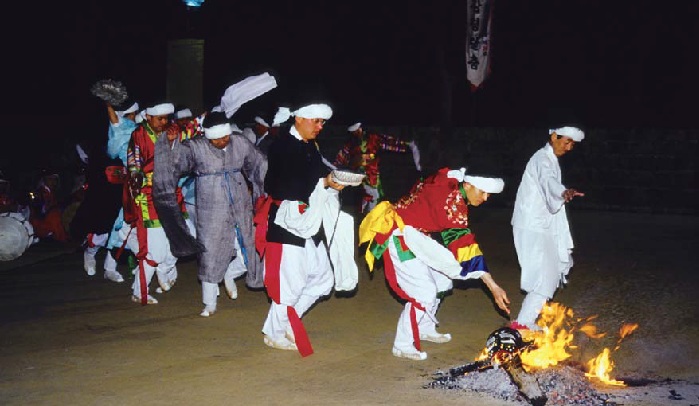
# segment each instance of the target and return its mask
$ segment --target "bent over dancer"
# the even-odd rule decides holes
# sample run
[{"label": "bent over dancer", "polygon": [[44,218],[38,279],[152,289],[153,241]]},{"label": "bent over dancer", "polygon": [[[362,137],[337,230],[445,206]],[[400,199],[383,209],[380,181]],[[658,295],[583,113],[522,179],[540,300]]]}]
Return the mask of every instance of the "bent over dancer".
[{"label": "bent over dancer", "polygon": [[426,360],[427,354],[421,350],[421,340],[444,344],[451,340],[451,335],[437,332],[436,313],[443,295],[454,287],[451,279],[481,279],[490,290],[497,306],[509,314],[509,301],[505,291],[497,285],[490,274],[481,250],[469,226],[469,205],[478,206],[486,201],[492,193],[500,193],[504,185],[502,179],[483,176],[465,175],[465,169],[455,170],[443,169],[415,185],[410,193],[394,204],[384,201],[367,214],[360,226],[359,243],[370,242],[365,257],[371,270],[375,258],[383,258],[385,276],[392,290],[406,302],[399,319],[392,351],[394,356],[417,360]]}]

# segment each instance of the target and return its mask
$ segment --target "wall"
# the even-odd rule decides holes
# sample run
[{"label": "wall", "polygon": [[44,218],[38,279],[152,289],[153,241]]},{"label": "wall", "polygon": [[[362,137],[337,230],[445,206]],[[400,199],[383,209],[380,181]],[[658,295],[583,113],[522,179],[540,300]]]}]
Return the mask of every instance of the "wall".
[{"label": "wall", "polygon": [[[577,199],[574,203],[576,208],[616,211],[699,215],[699,181],[697,159],[699,155],[699,130],[649,129],[586,129],[586,138],[571,152],[560,159],[564,183],[585,193],[585,197]],[[436,128],[376,127],[370,129],[399,136],[405,140],[417,139],[426,175],[442,166],[458,167],[467,166],[470,160],[487,159],[500,169],[506,185],[502,194],[490,200],[489,205],[505,207],[512,207],[522,172],[530,156],[548,140],[548,129],[486,128],[456,128],[452,136],[441,136]],[[393,201],[408,191],[419,175],[415,170],[410,154],[384,153],[381,166],[387,198]],[[320,137],[321,150],[331,161],[347,137],[345,127],[325,127]]]}]

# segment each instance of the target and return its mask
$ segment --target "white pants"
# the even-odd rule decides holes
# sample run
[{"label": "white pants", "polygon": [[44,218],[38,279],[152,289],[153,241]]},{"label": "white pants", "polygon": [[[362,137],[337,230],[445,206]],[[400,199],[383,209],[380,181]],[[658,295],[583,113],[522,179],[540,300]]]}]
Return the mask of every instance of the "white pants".
[{"label": "white pants", "polygon": [[333,273],[323,241],[316,247],[311,238],[307,239],[304,248],[284,243],[281,259],[279,273],[279,281],[280,303],[272,302],[266,319],[263,326],[262,332],[273,340],[278,340],[284,337],[286,332],[291,330],[287,312],[287,306],[292,306],[301,318],[315,302],[321,297],[329,294],[333,288],[334,280]]},{"label": "white pants", "polygon": [[[147,241],[148,249],[147,258],[157,263],[156,268],[150,265],[144,260],[144,266],[146,285],[150,284],[151,279],[157,271],[160,280],[169,281],[176,277],[176,266],[177,258],[173,256],[170,250],[169,242],[162,227],[155,228],[147,228]],[[130,226],[124,226],[119,231],[122,238],[127,239],[127,246],[133,253],[138,253],[139,249],[137,234],[135,229],[129,234]],[[141,297],[140,283],[140,279],[137,274],[133,286],[133,295]]]},{"label": "white pants", "polygon": [[[432,269],[416,258],[406,260],[402,262],[398,255],[398,251],[391,235],[388,246],[389,254],[395,269],[397,283],[401,289],[423,307],[425,311],[415,308],[417,324],[420,334],[435,334],[438,322],[435,316],[441,302],[437,297],[438,293],[450,290],[453,286],[452,280],[445,275]],[[411,352],[415,351],[410,315],[412,303],[407,302],[399,318],[394,342],[394,346],[403,351]]]},{"label": "white pants", "polygon": [[517,317],[517,323],[527,326],[531,329],[536,325],[536,321],[543,307],[549,299],[545,296],[534,292],[530,292],[525,296],[519,313]]},{"label": "white pants", "polygon": [[[101,248],[105,248],[107,244],[109,233],[99,234],[100,235],[93,234],[89,241],[87,246],[84,251],[84,260],[87,264],[88,261],[95,262],[95,257],[98,252]],[[116,271],[117,265],[116,261],[111,254],[110,250],[107,250],[104,263],[104,270],[108,272],[112,272]],[[92,246],[88,246],[91,244]]]}]

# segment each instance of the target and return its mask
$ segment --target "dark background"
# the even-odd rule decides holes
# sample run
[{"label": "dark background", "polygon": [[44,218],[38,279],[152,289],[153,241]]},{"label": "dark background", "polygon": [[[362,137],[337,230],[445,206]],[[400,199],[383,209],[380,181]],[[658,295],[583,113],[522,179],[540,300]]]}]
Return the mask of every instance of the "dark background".
[{"label": "dark background", "polygon": [[[379,125],[507,127],[544,127],[562,111],[570,113],[587,128],[696,128],[695,100],[699,92],[697,46],[699,8],[696,1],[639,1],[585,0],[495,1],[491,45],[491,74],[480,91],[470,92],[465,69],[466,0],[399,2],[365,1],[253,1],[207,0],[200,9],[190,10],[179,0],[128,0],[119,2],[85,1],[13,4],[5,7],[2,31],[4,40],[2,116],[5,127],[0,163],[4,172],[57,164],[54,155],[71,148],[77,140],[106,136],[106,116],[103,104],[89,93],[90,86],[99,79],[111,78],[122,81],[143,106],[165,97],[166,41],[181,38],[205,39],[204,98],[207,106],[215,106],[226,87],[248,75],[269,71],[278,79],[279,87],[243,109],[234,119],[245,124],[258,112],[272,113],[276,107],[306,94],[326,100],[336,110],[331,124],[348,125],[355,121]],[[450,94],[452,106],[445,115],[445,101]]]}]

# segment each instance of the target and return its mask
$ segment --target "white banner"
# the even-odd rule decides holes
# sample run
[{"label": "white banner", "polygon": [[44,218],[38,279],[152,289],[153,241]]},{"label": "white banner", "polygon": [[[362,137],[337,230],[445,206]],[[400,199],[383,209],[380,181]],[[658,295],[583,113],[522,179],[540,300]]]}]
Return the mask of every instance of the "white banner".
[{"label": "white banner", "polygon": [[468,22],[468,26],[466,42],[466,51],[467,79],[471,84],[473,90],[479,88],[489,74],[490,66],[490,40],[492,17],[492,10],[493,0],[467,0],[468,4],[467,10]]}]

